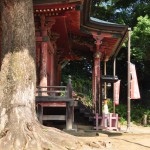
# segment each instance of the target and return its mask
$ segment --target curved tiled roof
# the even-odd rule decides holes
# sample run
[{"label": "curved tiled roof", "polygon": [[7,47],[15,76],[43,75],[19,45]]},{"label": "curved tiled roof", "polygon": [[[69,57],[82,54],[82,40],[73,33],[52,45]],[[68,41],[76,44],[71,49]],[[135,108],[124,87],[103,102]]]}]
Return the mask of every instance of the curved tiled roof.
[{"label": "curved tiled roof", "polygon": [[[120,49],[122,45],[122,44],[127,36],[128,26],[124,25],[117,24],[91,17],[90,14],[90,8],[92,0],[33,0],[35,5],[34,10],[38,15],[44,14],[49,15],[54,18],[56,19],[56,23],[53,28],[53,31],[59,33],[57,34],[62,34],[58,40],[58,46],[60,46],[60,50],[63,46],[66,51],[67,54],[70,48],[68,43],[70,42],[66,42],[70,38],[67,36],[71,35],[72,40],[71,44],[76,51],[77,48],[79,53],[80,52],[84,50],[82,49],[86,49],[88,50],[83,53],[86,54],[91,51],[94,52],[92,45],[87,41],[86,39],[84,43],[84,37],[90,37],[92,40],[92,32],[94,32],[99,35],[102,34],[104,35],[105,33],[111,35],[111,37],[104,36],[102,41],[101,50],[103,52],[110,58],[111,57],[116,57],[116,56]],[[75,7],[80,5],[80,11],[79,9]],[[82,1],[83,3],[80,2]]]},{"label": "curved tiled roof", "polygon": [[[116,57],[123,43],[127,36],[128,26],[114,23],[109,22],[95,18],[94,18],[90,16],[90,12],[91,8],[92,0],[84,0],[84,1],[81,12],[81,28],[83,32],[90,34],[93,32],[96,32],[98,34],[104,33],[108,33],[112,35],[112,37],[112,41],[114,41],[113,45],[115,45],[111,48],[112,50],[112,52],[110,56]],[[111,41],[110,38],[104,38],[105,43],[106,43],[105,46],[107,47],[106,45],[111,45],[110,42]],[[117,39],[115,40],[113,40],[113,39]]]}]

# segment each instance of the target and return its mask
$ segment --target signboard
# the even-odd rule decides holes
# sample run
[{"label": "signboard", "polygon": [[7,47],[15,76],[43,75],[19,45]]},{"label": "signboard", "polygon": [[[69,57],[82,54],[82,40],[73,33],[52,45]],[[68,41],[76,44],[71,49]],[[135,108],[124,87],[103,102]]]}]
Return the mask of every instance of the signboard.
[{"label": "signboard", "polygon": [[140,95],[138,83],[136,72],[135,65],[131,63],[130,64],[131,81],[131,86],[130,90],[131,88],[130,98],[133,99],[140,99],[141,98]]},{"label": "signboard", "polygon": [[118,81],[114,83],[114,91],[113,89],[114,93],[114,101],[115,105],[119,105],[119,101],[120,87],[120,80],[118,80]]}]

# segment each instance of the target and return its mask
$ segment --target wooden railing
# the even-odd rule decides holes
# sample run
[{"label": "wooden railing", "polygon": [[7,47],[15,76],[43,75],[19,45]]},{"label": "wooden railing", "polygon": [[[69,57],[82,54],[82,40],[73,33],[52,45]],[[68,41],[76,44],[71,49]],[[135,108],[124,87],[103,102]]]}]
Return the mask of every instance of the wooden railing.
[{"label": "wooden railing", "polygon": [[[72,129],[74,117],[74,101],[72,97],[72,90],[71,77],[69,77],[69,80],[67,86],[48,86],[44,87],[38,86],[37,89],[37,94],[36,98],[37,110],[38,117],[40,122],[43,123],[43,120],[66,120],[66,129],[68,130]],[[44,107],[51,107],[50,103],[56,103],[60,104],[61,103],[65,103],[66,105],[66,115],[51,115],[53,114],[48,115],[44,115],[43,112]]]},{"label": "wooden railing", "polygon": [[67,86],[49,86],[43,87],[39,86],[38,85],[37,89],[36,93],[37,91],[37,96],[42,96],[42,95],[44,96],[57,97],[55,96],[60,97],[67,97],[68,91],[67,90]]},{"label": "wooden railing", "polygon": [[46,87],[42,86],[37,86],[37,92],[36,90],[37,96],[47,96],[53,98],[72,98],[72,89],[71,76],[69,76],[69,78],[67,86],[44,86]]}]

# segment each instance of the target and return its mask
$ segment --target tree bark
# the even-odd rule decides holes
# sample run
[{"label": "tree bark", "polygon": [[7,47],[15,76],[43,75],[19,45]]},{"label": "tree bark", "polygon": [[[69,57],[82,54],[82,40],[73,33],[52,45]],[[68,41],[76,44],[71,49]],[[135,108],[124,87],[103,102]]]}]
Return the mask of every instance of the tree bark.
[{"label": "tree bark", "polygon": [[[2,10],[1,8],[2,22],[2,63],[0,77],[0,82],[1,86],[0,91],[0,104],[1,110],[0,108],[1,116],[1,131],[7,124],[8,118],[13,124],[21,121],[25,119],[20,112],[22,109],[26,109],[27,112],[35,107],[34,96],[36,76],[35,73],[35,41],[34,26],[33,19],[32,4],[30,0],[2,0],[1,2]],[[16,119],[11,119],[11,116],[16,117]],[[30,116],[35,116],[35,113],[31,113],[33,114]],[[27,116],[30,118],[32,117]]]},{"label": "tree bark", "polygon": [[13,146],[15,150],[16,149],[22,149],[22,145],[26,143],[29,138],[25,132],[30,132],[34,130],[32,125],[34,124],[33,120],[37,121],[35,111],[35,96],[34,96],[36,76],[35,73],[35,38],[33,16],[33,9],[31,0],[2,0],[1,3],[2,32],[2,63],[0,77],[0,86],[1,84],[0,91],[0,138],[1,136],[0,145],[0,149],[12,149]]}]

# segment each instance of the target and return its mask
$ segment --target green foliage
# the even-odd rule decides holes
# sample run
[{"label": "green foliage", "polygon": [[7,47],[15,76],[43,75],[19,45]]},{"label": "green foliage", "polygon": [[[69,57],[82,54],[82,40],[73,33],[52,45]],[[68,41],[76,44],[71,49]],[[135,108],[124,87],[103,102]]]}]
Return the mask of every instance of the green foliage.
[{"label": "green foliage", "polygon": [[132,36],[132,55],[134,59],[138,62],[138,61],[141,62],[146,59],[149,59],[150,55],[149,56],[150,42],[150,19],[147,15],[144,17],[141,16],[137,18],[138,22],[136,26],[133,31]]},{"label": "green foliage", "polygon": [[132,105],[131,108],[131,121],[133,121],[137,123],[141,123],[143,115],[145,112],[146,111],[148,110],[146,109],[140,105]]},{"label": "green foliage", "polygon": [[126,123],[127,122],[125,118],[121,117],[120,117],[119,121],[121,125],[125,125]]},{"label": "green foliage", "polygon": [[87,95],[86,100],[86,106],[90,107],[91,109],[92,107],[92,100],[89,95],[88,97]]},{"label": "green foliage", "polygon": [[88,107],[92,108],[92,91],[91,91],[86,95],[85,96],[84,104]]},{"label": "green foliage", "polygon": [[90,62],[85,59],[84,59],[80,61],[70,61],[62,71],[62,80],[65,85],[67,84],[68,76],[69,75],[73,76],[72,77],[72,82],[73,88],[76,92],[83,93],[87,95],[89,95],[90,92],[92,87],[92,66]]},{"label": "green foliage", "polygon": [[[140,123],[140,124],[142,123],[143,115],[145,114],[149,116],[150,116],[150,110],[149,108],[144,106],[140,104],[137,104],[131,101],[131,121],[136,123]],[[123,104],[118,104],[120,105],[116,106],[116,113],[119,115],[120,119],[120,123],[124,124],[123,123],[127,120],[127,105]],[[109,110],[111,112],[113,112],[113,105],[111,100],[108,104]]]},{"label": "green foliage", "polygon": [[67,84],[68,80],[68,75],[71,75],[72,81],[73,90],[77,93],[77,97],[81,98],[80,99],[86,106],[91,107],[92,107],[92,70],[91,72],[92,68],[91,62],[87,61],[87,59],[84,59],[80,61],[70,61],[68,65],[62,70],[63,72],[62,76],[62,80],[65,86]]},{"label": "green foliage", "polygon": [[125,24],[131,27],[135,26],[137,23],[137,18],[140,16],[150,15],[150,4],[149,0],[104,0],[96,1],[98,0],[93,0],[92,3],[92,11],[91,16],[107,21],[109,21],[117,23]]}]

